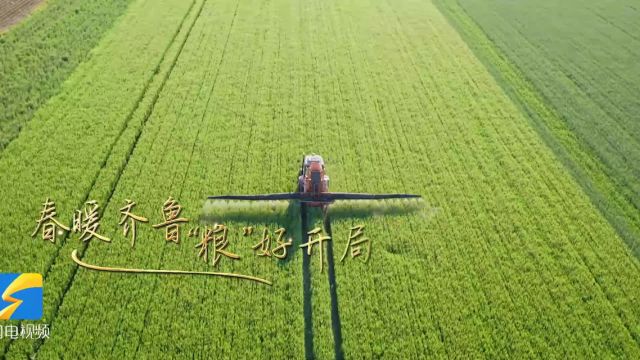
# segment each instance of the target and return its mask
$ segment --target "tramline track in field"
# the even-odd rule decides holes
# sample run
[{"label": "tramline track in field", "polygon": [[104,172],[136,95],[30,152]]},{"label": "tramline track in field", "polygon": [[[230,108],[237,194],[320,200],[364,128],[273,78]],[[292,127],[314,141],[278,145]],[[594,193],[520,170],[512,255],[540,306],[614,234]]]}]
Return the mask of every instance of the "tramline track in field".
[{"label": "tramline track in field", "polygon": [[[329,287],[331,306],[331,320],[334,345],[335,359],[344,359],[344,354],[342,346],[342,337],[341,326],[338,303],[337,286],[335,275],[334,259],[333,254],[333,240],[327,242],[327,253],[328,275]],[[315,359],[313,348],[313,333],[312,304],[311,299],[312,295],[311,282],[310,256],[303,250],[303,289],[304,299],[303,310],[305,322],[305,359]],[[309,231],[309,216],[307,204],[301,202],[300,207],[302,245],[306,244],[310,238],[306,235]],[[329,214],[324,212],[323,221],[324,233],[333,239]],[[318,245],[324,246],[322,243]]]},{"label": "tramline track in field", "polygon": [[0,33],[6,30],[12,26],[20,22],[24,18],[34,11],[43,0],[9,0],[0,2]]}]

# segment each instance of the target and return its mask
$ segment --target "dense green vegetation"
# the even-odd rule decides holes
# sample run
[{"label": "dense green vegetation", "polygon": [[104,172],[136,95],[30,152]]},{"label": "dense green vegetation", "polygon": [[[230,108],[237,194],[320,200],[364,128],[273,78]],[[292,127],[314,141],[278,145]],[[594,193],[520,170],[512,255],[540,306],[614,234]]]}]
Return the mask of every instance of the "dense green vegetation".
[{"label": "dense green vegetation", "polygon": [[[225,1],[137,0],[49,102],[43,106],[0,157],[0,193],[6,204],[0,207],[0,268],[4,271],[31,271],[45,273],[45,322],[52,325],[52,337],[43,342],[1,340],[0,353],[13,360],[35,354],[40,358],[159,358],[169,355],[181,358],[301,358],[311,351],[319,358],[375,358],[640,357],[640,263],[557,149],[566,149],[567,139],[555,148],[541,129],[549,122],[535,120],[516,96],[530,93],[531,110],[561,124],[552,107],[509,61],[498,55],[479,57],[464,41],[483,34],[467,20],[454,4],[445,4],[446,16],[430,1],[275,0],[270,2]],[[294,189],[301,154],[316,152],[325,157],[333,191],[420,193],[422,202],[345,203],[330,210],[338,309],[332,308],[327,251],[322,273],[316,247],[307,272],[303,266],[301,218],[297,203],[275,202],[261,205],[211,204],[203,200],[212,194],[285,192]],[[56,199],[59,216],[66,224],[87,199],[98,200],[103,210],[101,232],[113,241],[81,244],[73,234],[54,245],[29,237],[44,198]],[[76,268],[68,255],[77,248],[86,262],[107,266],[234,272],[273,280],[273,287],[233,279],[111,274]],[[223,219],[230,229],[228,250],[241,256],[241,260],[222,259],[216,268],[198,258],[197,239],[187,236],[189,228]],[[256,257],[252,249],[265,226],[273,231],[283,226],[294,243],[286,260]],[[164,232],[150,226],[162,221],[162,204],[170,196],[178,200],[189,223],[182,227],[180,244],[164,241]],[[370,260],[341,258],[353,225],[364,225],[372,250]],[[118,224],[125,198],[137,202],[134,213],[150,218],[148,224],[139,224],[135,249]],[[319,210],[308,212],[308,229],[323,225]],[[243,225],[257,228],[251,237],[242,236]],[[339,313],[341,338],[334,337]],[[302,289],[310,273],[311,292]],[[591,152],[587,161],[602,164]],[[302,310],[310,300],[311,317]],[[310,328],[312,345],[303,336]],[[610,175],[601,184],[613,184]]]},{"label": "dense green vegetation", "polygon": [[640,38],[635,35],[640,29],[640,13],[635,9],[632,1],[581,2],[577,1],[535,1],[514,2],[506,1],[442,0],[437,3],[512,98],[528,115],[534,126],[600,210],[625,240],[636,256],[640,257],[640,103],[636,95],[640,89],[640,65],[637,60],[640,53]]},{"label": "dense green vegetation", "polygon": [[[59,238],[57,246],[23,236],[32,232],[43,201],[48,197],[56,201],[58,217],[64,224],[71,225],[73,210],[81,208],[86,200],[93,199],[104,205],[111,195],[115,184],[166,76],[173,65],[187,30],[181,30],[194,4],[176,0],[160,8],[154,7],[154,1],[138,1],[129,10],[117,27],[111,30],[94,50],[90,60],[80,65],[62,87],[61,92],[39,110],[22,131],[22,135],[10,144],[0,158],[0,194],[7,205],[1,207],[3,252],[0,268],[8,272],[31,271],[45,274],[45,321],[52,321],[76,268],[68,259],[71,249],[78,248],[77,235],[70,241]],[[11,348],[16,354],[33,352],[31,342],[14,342]],[[1,344],[9,346],[5,337]]]},{"label": "dense green vegetation", "polygon": [[35,111],[52,96],[57,93],[62,83],[77,66],[90,57],[90,50],[96,46],[106,30],[112,27],[116,19],[126,10],[130,0],[102,0],[94,1],[72,0],[49,0],[43,10],[38,11],[8,32],[0,35],[0,128],[0,152],[16,136],[27,121],[31,119]]}]

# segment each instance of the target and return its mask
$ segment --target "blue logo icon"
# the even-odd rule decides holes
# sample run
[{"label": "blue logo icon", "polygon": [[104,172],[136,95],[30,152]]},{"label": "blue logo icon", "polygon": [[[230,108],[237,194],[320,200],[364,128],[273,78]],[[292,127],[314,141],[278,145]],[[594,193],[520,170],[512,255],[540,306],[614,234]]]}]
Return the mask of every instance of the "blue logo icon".
[{"label": "blue logo icon", "polygon": [[41,274],[33,273],[0,273],[0,320],[40,320],[43,315],[43,282]]}]

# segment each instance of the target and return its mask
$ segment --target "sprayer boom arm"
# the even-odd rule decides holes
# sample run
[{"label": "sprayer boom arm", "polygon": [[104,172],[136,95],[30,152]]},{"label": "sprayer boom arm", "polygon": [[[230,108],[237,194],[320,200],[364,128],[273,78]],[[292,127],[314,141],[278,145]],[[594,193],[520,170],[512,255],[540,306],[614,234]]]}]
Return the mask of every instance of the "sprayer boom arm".
[{"label": "sprayer boom arm", "polygon": [[330,192],[317,194],[303,193],[282,193],[251,195],[231,195],[211,196],[207,197],[210,199],[225,200],[252,200],[256,201],[281,200],[299,200],[303,202],[324,202],[329,203],[338,200],[370,200],[393,199],[420,198],[420,195],[408,194],[379,194],[357,193],[332,193]]}]

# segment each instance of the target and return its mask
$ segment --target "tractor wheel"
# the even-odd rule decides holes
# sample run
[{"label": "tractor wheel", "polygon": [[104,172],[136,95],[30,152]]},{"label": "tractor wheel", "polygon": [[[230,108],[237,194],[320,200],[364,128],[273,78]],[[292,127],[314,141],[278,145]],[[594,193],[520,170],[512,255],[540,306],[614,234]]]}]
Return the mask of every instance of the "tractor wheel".
[{"label": "tractor wheel", "polygon": [[299,193],[302,193],[304,189],[302,176],[301,174],[298,178],[297,184],[297,188]]},{"label": "tractor wheel", "polygon": [[298,177],[299,175],[300,177],[303,173],[304,163],[305,157],[303,154],[301,165],[299,169]]}]

